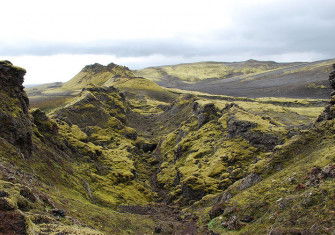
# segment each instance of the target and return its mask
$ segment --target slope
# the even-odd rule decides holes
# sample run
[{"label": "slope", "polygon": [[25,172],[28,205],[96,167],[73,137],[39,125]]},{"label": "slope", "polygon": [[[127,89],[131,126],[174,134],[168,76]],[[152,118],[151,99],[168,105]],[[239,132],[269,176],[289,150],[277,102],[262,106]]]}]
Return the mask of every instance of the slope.
[{"label": "slope", "polygon": [[[325,99],[329,97],[330,89],[327,79],[327,75],[331,70],[331,66],[335,60],[318,61],[309,63],[280,63],[255,61],[251,61],[232,63],[222,63],[200,63],[171,66],[165,70],[165,67],[152,68],[136,71],[137,74],[153,80],[159,84],[166,87],[171,87],[194,91],[199,91],[214,94],[220,94],[234,96],[255,98],[256,97],[278,97],[301,98],[321,98]],[[227,68],[232,71],[229,75],[225,74]],[[189,79],[190,75],[193,79]],[[194,66],[196,69],[192,70]]]},{"label": "slope", "polygon": [[167,66],[151,67],[140,70],[135,71],[135,74],[156,81],[163,81],[168,80],[171,78],[175,78],[187,82],[195,82],[208,79],[224,79],[240,75],[245,75],[257,73],[270,70],[274,70],[280,68],[289,67],[295,65],[302,64],[298,62],[294,63],[277,63],[273,61],[265,61],[247,60],[249,61],[237,62],[203,62],[184,64],[173,65]]},{"label": "slope", "polygon": [[[110,78],[102,84],[90,84],[75,91],[70,99],[59,106],[51,109],[48,116],[38,109],[28,112],[28,103],[22,85],[24,71],[4,62],[0,70],[1,80],[2,110],[6,118],[1,121],[0,155],[2,164],[0,187],[4,194],[4,205],[12,205],[10,210],[2,208],[9,217],[14,213],[25,220],[19,228],[24,227],[26,232],[44,233],[113,234],[213,234],[208,229],[221,233],[245,233],[250,229],[255,235],[270,232],[272,226],[278,233],[284,226],[289,232],[314,223],[307,219],[299,225],[288,224],[288,216],[278,221],[268,220],[267,210],[279,214],[274,197],[296,195],[286,187],[285,177],[293,172],[306,173],[312,164],[317,164],[322,170],[331,163],[332,145],[333,106],[328,107],[319,120],[319,129],[309,130],[324,108],[325,102],[321,100],[307,100],[268,98],[251,99],[165,89],[146,79],[135,77]],[[325,210],[314,210],[321,207],[299,207],[299,200],[293,200],[290,206],[300,213],[305,213],[323,226],[319,233],[332,229],[330,191],[326,195],[326,204],[321,204]],[[300,174],[291,187],[301,189]],[[9,220],[1,220],[0,229],[8,228]],[[327,176],[327,180],[332,184],[332,178]],[[253,185],[259,190],[251,191]]]}]

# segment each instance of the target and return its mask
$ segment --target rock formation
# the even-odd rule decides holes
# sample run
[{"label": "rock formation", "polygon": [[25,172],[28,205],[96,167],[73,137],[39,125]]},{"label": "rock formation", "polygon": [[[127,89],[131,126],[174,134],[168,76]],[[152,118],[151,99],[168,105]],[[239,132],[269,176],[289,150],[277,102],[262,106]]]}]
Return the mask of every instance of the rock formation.
[{"label": "rock formation", "polygon": [[31,139],[32,131],[32,124],[28,114],[29,101],[22,85],[24,76],[26,72],[24,69],[14,66],[8,61],[0,61],[0,103],[1,107],[0,112],[0,136],[10,143],[18,147],[21,151],[23,155],[27,157],[30,156],[32,149],[32,143]]},{"label": "rock formation", "polygon": [[[326,120],[331,120],[335,118],[335,92],[334,90],[331,94],[331,98],[330,103],[325,109],[323,113],[321,114],[317,120],[317,122],[325,121]],[[333,68],[334,70],[330,73],[329,77],[329,81],[332,88],[335,90],[335,64],[333,64]]]}]

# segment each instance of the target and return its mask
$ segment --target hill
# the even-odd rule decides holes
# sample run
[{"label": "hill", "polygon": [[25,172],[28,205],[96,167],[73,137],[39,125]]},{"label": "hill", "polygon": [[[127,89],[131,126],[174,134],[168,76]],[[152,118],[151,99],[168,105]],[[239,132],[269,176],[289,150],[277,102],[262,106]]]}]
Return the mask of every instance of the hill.
[{"label": "hill", "polygon": [[163,81],[175,78],[186,82],[195,82],[208,79],[224,79],[236,76],[252,74],[276,69],[288,67],[300,64],[303,64],[298,62],[294,63],[277,63],[273,61],[267,61],[247,60],[249,61],[237,62],[203,62],[182,64],[156,67],[151,67],[140,70],[135,71],[135,74],[156,81]]},{"label": "hill", "polygon": [[209,62],[156,67],[135,71],[136,75],[142,76],[152,80],[163,86],[187,90],[204,92],[212,94],[217,94],[252,98],[259,97],[278,97],[301,98],[328,98],[331,90],[327,80],[328,74],[331,70],[331,66],[335,60],[318,61],[309,63],[303,63],[299,62],[293,63],[278,63],[274,62],[249,60],[250,61],[227,63]]},{"label": "hill", "polygon": [[[68,99],[56,105],[54,101],[41,107],[49,113],[31,107],[22,85],[25,70],[14,66],[9,61],[0,62],[0,94],[1,98],[0,121],[0,234],[50,234],[54,233],[83,234],[291,234],[330,234],[335,228],[334,218],[335,151],[334,146],[334,96],[330,103],[320,99],[263,98],[243,98],[174,89],[166,89],[147,79],[139,77],[112,77],[102,83],[89,83],[83,88],[68,89],[63,95]],[[53,94],[62,95],[62,90],[57,87],[45,89],[38,95],[51,98]],[[330,78],[333,85],[334,71]],[[93,74],[92,79],[100,75]]]},{"label": "hill", "polygon": [[73,90],[80,89],[86,87],[91,84],[98,86],[102,85],[110,79],[117,77],[134,77],[133,72],[126,67],[118,65],[111,63],[106,66],[97,63],[90,65],[86,66],[74,77],[63,85],[61,89],[68,90]]}]

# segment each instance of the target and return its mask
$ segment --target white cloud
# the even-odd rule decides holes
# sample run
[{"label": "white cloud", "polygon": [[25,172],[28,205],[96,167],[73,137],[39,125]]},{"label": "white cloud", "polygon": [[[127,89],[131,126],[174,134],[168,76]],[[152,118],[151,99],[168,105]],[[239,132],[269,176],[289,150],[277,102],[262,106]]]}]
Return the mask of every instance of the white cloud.
[{"label": "white cloud", "polygon": [[333,26],[335,22],[333,11],[335,4],[334,0],[300,0],[174,0],[167,1],[159,0],[94,0],[60,0],[56,1],[36,0],[11,0],[1,2],[0,59],[8,59],[27,69],[26,84],[68,80],[85,65],[97,62],[104,64],[113,62],[136,68],[148,66],[205,60],[227,61],[234,60],[245,60],[250,58],[283,61],[292,61],[297,60],[306,61],[335,57]]}]

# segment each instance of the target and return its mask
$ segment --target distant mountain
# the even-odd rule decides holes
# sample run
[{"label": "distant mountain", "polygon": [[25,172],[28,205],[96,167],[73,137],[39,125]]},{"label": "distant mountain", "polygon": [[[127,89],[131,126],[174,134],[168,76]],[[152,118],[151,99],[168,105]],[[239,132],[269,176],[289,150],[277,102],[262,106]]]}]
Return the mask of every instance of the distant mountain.
[{"label": "distant mountain", "polygon": [[279,63],[272,61],[259,61],[251,59],[250,60],[239,62],[205,62],[189,63],[173,65],[162,66],[145,68],[145,69],[135,71],[135,75],[142,76],[155,81],[167,81],[171,79],[178,79],[182,81],[189,82],[195,82],[208,79],[224,79],[237,76],[252,74],[297,65],[304,64],[300,62],[290,63]]},{"label": "distant mountain", "polygon": [[331,90],[327,81],[329,72],[331,71],[331,65],[335,63],[335,59],[305,63],[301,62],[289,63],[278,63],[271,61],[262,61],[250,60],[242,62],[205,62],[167,66],[153,67],[135,71],[136,75],[145,77],[153,81],[162,86],[204,92],[208,93],[235,96],[249,97],[253,98],[258,97],[279,97],[302,98],[328,98]]}]

